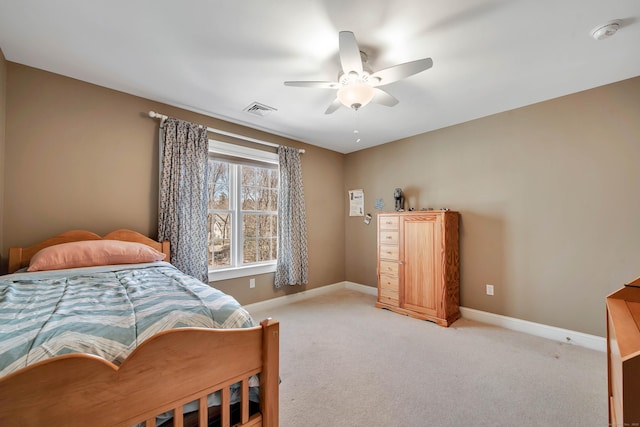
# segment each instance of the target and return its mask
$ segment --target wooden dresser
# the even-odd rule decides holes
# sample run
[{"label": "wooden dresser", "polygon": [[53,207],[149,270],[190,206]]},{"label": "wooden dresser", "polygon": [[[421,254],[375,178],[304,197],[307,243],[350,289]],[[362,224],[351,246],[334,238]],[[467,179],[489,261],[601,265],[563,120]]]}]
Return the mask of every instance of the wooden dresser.
[{"label": "wooden dresser", "polygon": [[609,426],[640,426],[640,277],[633,282],[610,295],[606,299],[607,325],[608,394],[609,398]]},{"label": "wooden dresser", "polygon": [[375,307],[388,309],[398,313],[433,322],[443,326],[448,326],[460,317],[459,304],[459,240],[458,231],[459,213],[451,211],[414,211],[406,212],[378,213],[378,300]]}]

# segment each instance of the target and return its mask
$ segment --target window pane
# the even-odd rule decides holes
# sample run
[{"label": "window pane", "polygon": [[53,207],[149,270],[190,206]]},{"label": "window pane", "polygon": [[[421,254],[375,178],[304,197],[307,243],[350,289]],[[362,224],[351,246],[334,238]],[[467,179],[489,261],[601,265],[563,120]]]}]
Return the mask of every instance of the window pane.
[{"label": "window pane", "polygon": [[209,265],[214,267],[231,266],[231,234],[232,230],[231,217],[230,213],[209,213],[209,222],[210,226],[209,231]]},{"label": "window pane", "polygon": [[244,241],[243,248],[243,264],[253,263],[257,261],[257,244],[256,240],[250,239]]},{"label": "window pane", "polygon": [[226,162],[209,159],[208,161],[209,173],[210,175],[208,184],[209,198],[209,209],[221,209],[228,210],[230,201],[229,198],[229,164]]},{"label": "window pane", "polygon": [[264,188],[260,188],[255,192],[258,196],[257,201],[257,210],[269,210],[269,202],[270,192],[268,189]]},{"label": "window pane", "polygon": [[258,195],[254,187],[246,187],[242,186],[242,203],[241,210],[257,210],[257,203]]},{"label": "window pane", "polygon": [[251,214],[243,214],[243,234],[245,239],[249,238],[253,238],[257,236],[257,215]]},{"label": "window pane", "polygon": [[241,183],[242,186],[251,186],[256,184],[256,168],[254,167],[242,165],[241,167],[240,165]]},{"label": "window pane", "polygon": [[271,248],[272,244],[272,239],[258,239],[258,261],[267,261],[272,259],[271,256],[272,252]]},{"label": "window pane", "polygon": [[229,192],[228,187],[217,188],[213,194],[213,198],[211,199],[210,206],[211,209],[229,209]]},{"label": "window pane", "polygon": [[277,260],[277,237],[273,237],[275,238],[272,238],[271,257],[272,260]]},{"label": "window pane", "polygon": [[277,210],[277,198],[278,194],[277,193],[277,189],[271,189],[273,190],[269,190],[269,204],[266,210],[270,210],[276,212]]},{"label": "window pane", "polygon": [[268,187],[270,182],[270,170],[265,168],[256,168],[256,180],[255,184],[258,186],[264,187]]},{"label": "window pane", "polygon": [[260,215],[258,219],[259,221],[259,228],[258,233],[259,231],[259,237],[267,237],[269,238],[273,236],[273,233],[271,229],[271,217],[274,215]]},{"label": "window pane", "polygon": [[[235,267],[268,261],[277,259],[277,193],[279,177],[279,171],[270,167],[252,166],[237,164],[232,161],[220,159],[214,160],[212,156],[209,161],[209,267]],[[239,251],[234,247],[239,244]]]}]

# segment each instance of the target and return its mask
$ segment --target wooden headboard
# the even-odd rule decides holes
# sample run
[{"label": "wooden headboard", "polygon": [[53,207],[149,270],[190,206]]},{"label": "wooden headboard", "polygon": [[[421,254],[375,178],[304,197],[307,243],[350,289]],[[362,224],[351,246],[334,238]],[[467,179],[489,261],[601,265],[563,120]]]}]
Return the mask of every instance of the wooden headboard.
[{"label": "wooden headboard", "polygon": [[159,242],[154,240],[135,231],[124,229],[120,229],[111,232],[102,237],[92,232],[84,230],[73,230],[65,232],[28,247],[12,247],[9,249],[8,268],[8,272],[12,273],[20,269],[28,266],[33,255],[43,248],[63,243],[91,240],[116,240],[142,243],[166,254],[166,260],[169,261],[170,257],[170,246],[168,241]]}]

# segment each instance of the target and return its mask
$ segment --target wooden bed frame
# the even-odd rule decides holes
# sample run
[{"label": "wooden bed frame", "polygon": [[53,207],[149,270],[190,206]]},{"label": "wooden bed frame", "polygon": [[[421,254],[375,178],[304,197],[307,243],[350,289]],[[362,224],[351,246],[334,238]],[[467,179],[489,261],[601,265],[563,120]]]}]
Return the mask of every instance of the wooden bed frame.
[{"label": "wooden bed frame", "polygon": [[[230,385],[240,382],[242,397],[239,426],[259,426],[274,427],[278,425],[279,385],[279,322],[267,318],[257,327],[242,329],[219,329],[185,328],[162,332],[144,342],[119,367],[97,356],[77,353],[54,357],[26,367],[0,379],[0,425],[49,426],[130,426],[140,423],[155,427],[155,416],[171,410],[174,412],[173,426],[183,426],[183,405],[196,399],[199,403],[198,426],[207,426],[206,395],[221,389],[220,426],[230,426]],[[169,242],[158,242],[131,230],[117,230],[102,237],[88,231],[72,230],[26,248],[11,248],[9,254],[9,271],[13,272],[28,265],[30,259],[39,249],[56,244],[84,240],[112,239],[145,243],[169,255]],[[260,411],[252,416],[249,412],[249,376],[260,374]]]}]

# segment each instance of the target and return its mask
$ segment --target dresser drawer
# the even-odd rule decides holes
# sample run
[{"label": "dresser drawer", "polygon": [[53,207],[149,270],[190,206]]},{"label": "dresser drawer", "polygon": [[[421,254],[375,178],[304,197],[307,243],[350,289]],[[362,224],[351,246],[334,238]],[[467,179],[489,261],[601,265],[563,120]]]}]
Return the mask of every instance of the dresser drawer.
[{"label": "dresser drawer", "polygon": [[389,276],[382,273],[379,278],[379,295],[378,299],[380,301],[378,302],[398,307],[399,303],[399,281],[397,276]]},{"label": "dresser drawer", "polygon": [[399,288],[399,280],[397,276],[392,276],[381,274],[379,279],[379,283],[381,291],[389,292],[393,292],[397,296]]},{"label": "dresser drawer", "polygon": [[399,249],[398,245],[380,245],[380,250],[379,255],[380,259],[399,260]]},{"label": "dresser drawer", "polygon": [[398,295],[398,291],[393,291],[382,288],[380,290],[379,298],[379,302],[395,306],[398,306],[399,300]]},{"label": "dresser drawer", "polygon": [[379,227],[382,231],[383,229],[390,230],[398,230],[399,228],[399,218],[396,214],[395,216],[383,216],[379,218]]},{"label": "dresser drawer", "polygon": [[387,244],[396,244],[396,246],[399,242],[399,231],[389,231],[383,230],[381,231],[380,232],[380,239],[379,243],[382,245]]},{"label": "dresser drawer", "polygon": [[380,261],[380,274],[383,275],[398,276],[399,270],[399,264],[396,262],[384,261]]}]

